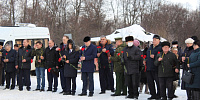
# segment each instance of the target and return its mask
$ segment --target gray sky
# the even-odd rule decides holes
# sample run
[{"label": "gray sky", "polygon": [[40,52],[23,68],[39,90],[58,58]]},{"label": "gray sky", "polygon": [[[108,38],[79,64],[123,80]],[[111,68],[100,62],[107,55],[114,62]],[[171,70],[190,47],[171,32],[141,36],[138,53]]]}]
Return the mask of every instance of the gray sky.
[{"label": "gray sky", "polygon": [[196,10],[198,8],[199,2],[200,0],[167,0],[175,3],[179,3],[183,5],[183,6],[193,10]]}]

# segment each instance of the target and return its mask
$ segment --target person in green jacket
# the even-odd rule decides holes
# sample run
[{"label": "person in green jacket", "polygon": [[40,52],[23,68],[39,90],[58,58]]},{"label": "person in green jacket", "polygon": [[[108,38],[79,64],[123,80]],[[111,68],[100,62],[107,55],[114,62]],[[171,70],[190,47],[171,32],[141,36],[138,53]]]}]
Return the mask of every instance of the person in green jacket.
[{"label": "person in green jacket", "polygon": [[[36,70],[35,69],[36,73],[37,81],[37,86],[35,90],[38,91],[44,91],[45,85],[45,65],[44,60],[41,60],[45,57],[43,57],[45,50],[42,46],[42,45],[41,41],[39,41],[35,43],[37,44],[35,45],[34,46],[34,50],[32,52],[32,56],[36,56],[35,64]],[[40,87],[41,82],[40,81],[42,78],[42,87]]]},{"label": "person in green jacket", "polygon": [[[116,49],[114,53],[114,56],[111,56],[110,60],[113,61],[114,65],[114,71],[116,75],[116,90],[114,94],[111,94],[111,96],[114,96],[127,95],[127,88],[125,84],[124,71],[124,64],[123,66],[121,59],[122,61],[122,57],[123,53],[122,55],[123,51],[123,48],[126,46],[123,42],[121,36],[120,38],[115,38],[116,44]],[[123,92],[121,95],[121,90],[123,90]]]}]

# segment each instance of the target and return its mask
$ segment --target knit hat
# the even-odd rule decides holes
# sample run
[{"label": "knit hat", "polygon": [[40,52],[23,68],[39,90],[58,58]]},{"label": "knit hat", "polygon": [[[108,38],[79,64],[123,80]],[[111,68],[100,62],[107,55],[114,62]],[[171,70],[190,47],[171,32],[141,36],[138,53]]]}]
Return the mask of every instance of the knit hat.
[{"label": "knit hat", "polygon": [[133,43],[134,46],[138,47],[140,44],[140,42],[138,40],[134,40]]},{"label": "knit hat", "polygon": [[198,39],[198,38],[199,37],[195,36],[190,37],[195,41],[199,40]]},{"label": "knit hat", "polygon": [[185,43],[194,43],[194,40],[191,38],[189,38],[185,40]]},{"label": "knit hat", "polygon": [[194,42],[194,44],[199,46],[200,48],[200,41],[198,40]]}]

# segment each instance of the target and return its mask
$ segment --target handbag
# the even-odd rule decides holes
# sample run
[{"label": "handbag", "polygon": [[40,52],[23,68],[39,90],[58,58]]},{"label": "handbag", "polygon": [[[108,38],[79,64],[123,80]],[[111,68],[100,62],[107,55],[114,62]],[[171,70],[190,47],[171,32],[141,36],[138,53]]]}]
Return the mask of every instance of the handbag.
[{"label": "handbag", "polygon": [[191,84],[193,83],[194,75],[189,69],[188,71],[184,71],[183,73],[182,80],[183,81],[186,83]]}]

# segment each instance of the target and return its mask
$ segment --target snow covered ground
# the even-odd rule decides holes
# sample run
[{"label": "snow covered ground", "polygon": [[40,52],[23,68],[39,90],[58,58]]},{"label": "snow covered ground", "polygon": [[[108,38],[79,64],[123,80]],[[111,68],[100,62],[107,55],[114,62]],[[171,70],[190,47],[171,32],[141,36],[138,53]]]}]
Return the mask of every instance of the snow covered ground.
[{"label": "snow covered ground", "polygon": [[[54,93],[45,91],[46,92],[33,91],[36,87],[36,78],[35,76],[31,76],[31,91],[27,91],[25,86],[23,91],[18,91],[18,86],[16,86],[15,90],[2,90],[6,87],[0,86],[0,100],[67,100],[81,100],[79,99],[86,100],[121,100],[125,99],[125,96],[121,96],[113,97],[109,95],[113,94],[109,91],[106,91],[106,94],[97,94],[100,92],[100,88],[99,77],[98,73],[94,73],[94,83],[95,85],[94,96],[92,97],[83,96],[83,97],[78,96],[78,94],[80,94],[82,90],[82,82],[80,78],[81,76],[79,72],[77,79],[77,91],[75,96],[68,95],[68,96],[60,94],[58,93],[62,91],[61,89],[60,82],[59,80],[59,82],[58,91]],[[175,99],[173,100],[186,100],[186,92],[180,89],[180,87],[179,87],[176,92],[176,95],[179,97]],[[148,97],[150,97],[150,95],[144,94],[144,89],[143,92],[139,97],[139,100],[147,100]],[[47,91],[47,77],[46,80],[45,88]]]}]

